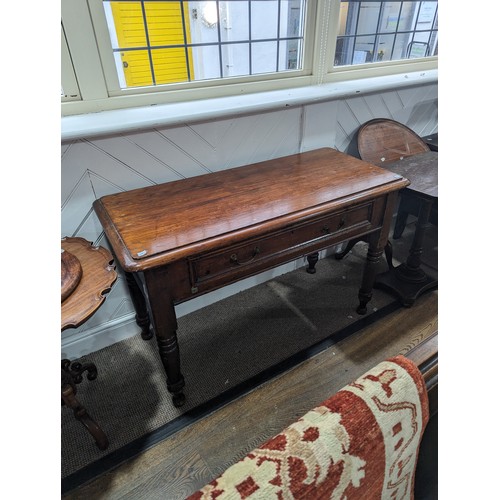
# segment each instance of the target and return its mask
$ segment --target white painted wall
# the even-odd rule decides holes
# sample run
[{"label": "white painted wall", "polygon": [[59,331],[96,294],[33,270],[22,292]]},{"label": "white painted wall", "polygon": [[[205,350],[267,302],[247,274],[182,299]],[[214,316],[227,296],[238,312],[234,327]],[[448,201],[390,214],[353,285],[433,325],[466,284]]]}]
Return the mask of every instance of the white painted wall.
[{"label": "white painted wall", "polygon": [[[420,135],[436,132],[438,125],[438,85],[432,83],[294,107],[289,109],[256,113],[173,126],[63,142],[61,148],[61,236],[79,236],[110,249],[92,207],[93,201],[104,195],[243,165],[327,146],[346,152],[352,152],[350,145],[356,131],[360,125],[371,118],[382,117],[392,118],[407,125]],[[104,304],[91,319],[79,328],[66,330],[62,335],[62,356],[72,359],[97,350],[120,340],[139,333],[140,329],[135,325],[133,307],[121,272],[117,281]],[[176,308],[178,317],[304,264],[303,259],[184,303]]]}]

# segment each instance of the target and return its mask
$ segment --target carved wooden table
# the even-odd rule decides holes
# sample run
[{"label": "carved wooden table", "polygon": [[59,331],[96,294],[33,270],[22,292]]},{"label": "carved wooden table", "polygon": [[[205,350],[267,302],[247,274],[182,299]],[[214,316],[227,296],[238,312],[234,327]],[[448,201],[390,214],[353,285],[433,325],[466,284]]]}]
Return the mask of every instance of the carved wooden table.
[{"label": "carved wooden table", "polygon": [[421,268],[421,258],[423,251],[423,245],[425,233],[430,225],[429,221],[432,208],[438,199],[438,153],[434,151],[424,153],[412,156],[386,165],[386,168],[409,179],[412,183],[405,189],[417,199],[420,205],[417,224],[411,247],[406,262],[376,277],[375,286],[394,293],[405,307],[411,307],[419,296],[426,291],[436,288],[438,284],[437,280],[427,275]]},{"label": "carved wooden table", "polygon": [[[111,253],[106,248],[93,246],[86,240],[82,238],[73,238],[66,237],[61,240],[61,331],[71,327],[75,328],[81,325],[95,313],[105,300],[105,296],[110,290],[117,277]],[[96,423],[77,399],[76,394],[77,390],[76,385],[83,380],[83,373],[87,372],[87,380],[95,380],[97,376],[97,367],[92,363],[81,364],[64,358],[61,363],[62,375],[61,381],[62,401],[67,407],[73,410],[76,419],[84,425],[94,438],[98,447],[102,450],[108,448],[108,439],[100,426]]]},{"label": "carved wooden table", "polygon": [[150,319],[156,336],[160,355],[167,377],[167,386],[173,397],[174,405],[181,406],[184,402],[184,379],[181,372],[175,305],[228,284],[355,237],[366,235],[369,243],[368,257],[359,293],[358,313],[364,314],[372,293],[376,265],[384,249],[398,192],[409,183],[402,176],[329,148],[317,150],[163,184],[106,196],[94,202],[94,207],[117,258],[126,273],[143,338],[151,337]]}]

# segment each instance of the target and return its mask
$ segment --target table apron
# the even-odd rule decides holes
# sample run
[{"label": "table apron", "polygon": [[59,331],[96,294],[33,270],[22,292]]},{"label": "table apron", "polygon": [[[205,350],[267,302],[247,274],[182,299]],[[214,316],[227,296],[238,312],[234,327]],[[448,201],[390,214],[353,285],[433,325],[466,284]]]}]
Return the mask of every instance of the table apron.
[{"label": "table apron", "polygon": [[[169,283],[165,283],[165,292],[168,288],[171,300],[177,304],[296,259],[354,238],[358,238],[381,229],[388,196],[382,196],[353,206],[348,209],[338,210],[328,214],[324,214],[306,222],[297,223],[261,236],[252,238],[212,251],[188,257],[159,268],[163,276],[167,278]],[[156,275],[155,269],[147,271]]]}]

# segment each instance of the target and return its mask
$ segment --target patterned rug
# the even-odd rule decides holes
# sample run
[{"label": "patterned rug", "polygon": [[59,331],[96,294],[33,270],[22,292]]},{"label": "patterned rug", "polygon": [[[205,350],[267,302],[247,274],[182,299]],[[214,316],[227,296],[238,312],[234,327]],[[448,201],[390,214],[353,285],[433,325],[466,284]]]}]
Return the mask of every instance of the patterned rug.
[{"label": "patterned rug", "polygon": [[187,500],[244,499],[266,500],[271,498],[330,499],[356,498],[365,499],[412,499],[419,446],[429,415],[428,399],[424,380],[415,364],[401,355],[381,363],[325,401],[225,471],[222,475],[191,496]]}]

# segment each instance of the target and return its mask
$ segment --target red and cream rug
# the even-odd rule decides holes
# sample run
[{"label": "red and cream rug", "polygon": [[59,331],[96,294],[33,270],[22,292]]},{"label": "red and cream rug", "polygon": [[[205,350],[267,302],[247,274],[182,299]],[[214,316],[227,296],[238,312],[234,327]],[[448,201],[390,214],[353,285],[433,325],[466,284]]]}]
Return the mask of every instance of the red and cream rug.
[{"label": "red and cream rug", "polygon": [[229,468],[219,477],[191,496],[188,500],[215,499],[340,499],[412,499],[419,446],[429,415],[427,394],[424,381],[416,365],[403,356],[397,356],[381,363],[352,383],[306,414],[300,419]]}]

